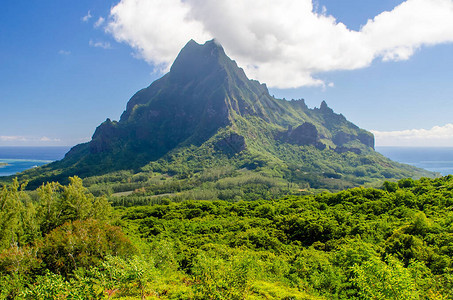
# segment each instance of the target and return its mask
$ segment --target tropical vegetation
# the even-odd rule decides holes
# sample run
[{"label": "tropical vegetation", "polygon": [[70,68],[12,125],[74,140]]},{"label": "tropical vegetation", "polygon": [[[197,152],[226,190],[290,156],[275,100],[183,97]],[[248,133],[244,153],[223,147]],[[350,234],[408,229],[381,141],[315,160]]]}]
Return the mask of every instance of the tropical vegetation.
[{"label": "tropical vegetation", "polygon": [[451,299],[453,287],[452,267],[453,241],[453,175],[440,178],[403,179],[396,182],[385,181],[381,188],[354,188],[335,193],[325,192],[312,195],[295,195],[250,201],[159,199],[145,204],[123,205],[113,197],[95,196],[84,186],[81,178],[73,177],[65,187],[56,182],[44,184],[34,191],[28,191],[17,180],[3,187],[0,194],[0,299],[286,299]]}]

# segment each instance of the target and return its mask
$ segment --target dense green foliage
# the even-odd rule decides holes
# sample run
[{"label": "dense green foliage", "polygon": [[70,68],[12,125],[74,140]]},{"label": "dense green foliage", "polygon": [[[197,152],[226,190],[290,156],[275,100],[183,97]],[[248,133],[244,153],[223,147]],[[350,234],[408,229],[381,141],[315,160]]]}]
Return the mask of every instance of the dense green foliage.
[{"label": "dense green foliage", "polygon": [[286,157],[291,157],[291,164],[279,162],[263,154],[249,155],[242,154],[231,158],[214,156],[212,149],[201,147],[193,147],[155,162],[150,163],[137,172],[121,171],[99,176],[85,178],[84,183],[90,191],[97,195],[107,194],[116,196],[113,205],[129,205],[157,203],[164,198],[179,201],[195,199],[204,200],[218,200],[233,201],[242,200],[273,199],[290,194],[304,194],[329,190],[336,191],[361,185],[378,187],[388,178],[404,178],[414,174],[412,167],[391,162],[396,166],[388,167],[388,160],[381,155],[375,154],[367,156],[350,153],[338,154],[331,150],[317,151],[313,146],[298,146],[297,151],[287,144]]},{"label": "dense green foliage", "polygon": [[[24,191],[17,181],[2,189],[1,198],[0,298],[35,299],[108,299],[112,298],[173,299],[451,299],[453,287],[453,213],[453,176],[434,179],[404,179],[397,182],[384,182],[382,189],[355,188],[336,193],[299,196],[292,195],[277,199],[233,202],[189,200],[178,202],[161,199],[158,204],[127,207],[119,206],[112,212],[104,197],[95,197],[82,186],[80,178],[73,178],[68,186],[49,183],[32,192]],[[134,242],[134,247],[117,226],[121,226]],[[55,223],[45,222],[51,218]]]},{"label": "dense green foliage", "polygon": [[[135,248],[119,227],[113,226],[106,223],[112,218],[112,210],[105,197],[95,197],[84,188],[81,179],[74,176],[66,187],[56,183],[47,183],[31,193],[24,191],[25,184],[21,185],[15,179],[12,185],[3,187],[0,194],[0,299],[20,298],[28,288],[34,289],[31,285],[37,280],[44,280],[50,285],[58,285],[56,278],[68,278],[78,269],[98,265],[107,257],[113,255],[121,257],[129,257],[135,253]],[[29,299],[53,299],[52,297],[40,296]],[[54,286],[56,292],[60,290],[58,286]]]}]

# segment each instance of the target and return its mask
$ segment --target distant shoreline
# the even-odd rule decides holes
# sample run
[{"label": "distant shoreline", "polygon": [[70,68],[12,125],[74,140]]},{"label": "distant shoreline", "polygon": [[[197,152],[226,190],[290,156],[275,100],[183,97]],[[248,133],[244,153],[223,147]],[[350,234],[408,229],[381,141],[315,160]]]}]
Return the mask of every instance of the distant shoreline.
[{"label": "distant shoreline", "polygon": [[453,174],[453,147],[404,147],[384,146],[376,146],[376,151],[393,160],[398,162],[411,165],[428,170],[433,172],[437,172],[444,176],[451,174]]},{"label": "distant shoreline", "polygon": [[35,167],[44,165],[62,159],[69,150],[69,147],[58,147],[54,146],[46,147],[10,147],[0,146],[0,177],[13,175]]}]

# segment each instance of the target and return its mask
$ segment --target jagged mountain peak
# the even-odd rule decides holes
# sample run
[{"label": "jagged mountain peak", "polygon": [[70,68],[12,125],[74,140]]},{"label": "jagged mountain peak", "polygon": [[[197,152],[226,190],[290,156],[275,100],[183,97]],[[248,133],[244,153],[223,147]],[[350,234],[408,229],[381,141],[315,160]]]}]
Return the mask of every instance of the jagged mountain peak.
[{"label": "jagged mountain peak", "polygon": [[333,109],[331,109],[328,105],[325,100],[323,100],[320,105],[320,106],[319,110],[323,113],[333,113]]},{"label": "jagged mountain peak", "polygon": [[[143,115],[143,111],[147,106],[154,115],[157,111],[149,107],[158,106],[158,102],[166,101],[159,106],[177,107],[191,105],[189,111],[194,107],[206,106],[211,113],[215,112],[221,115],[222,125],[230,122],[233,114],[244,115],[255,115],[275,120],[273,110],[282,111],[269,94],[267,87],[255,80],[249,80],[243,69],[238,66],[236,62],[228,57],[223,48],[214,38],[203,44],[199,44],[193,40],[189,41],[179,53],[168,73],[148,87],[136,93],[128,102],[126,110],[121,117],[120,123],[133,122],[140,111]],[[200,116],[202,112],[198,111],[196,118]]]},{"label": "jagged mountain peak", "polygon": [[221,66],[228,62],[229,59],[221,45],[213,39],[213,40],[208,41],[204,44],[199,44],[193,40],[191,40],[183,47],[171,67],[170,71],[170,75],[173,79],[180,80],[195,80],[201,77],[206,76],[213,72],[219,72],[223,67]]},{"label": "jagged mountain peak", "polygon": [[262,84],[255,80],[250,80],[245,73],[243,69],[238,66],[236,62],[229,57],[225,52],[221,44],[217,40],[213,39],[201,44],[199,44],[193,40],[189,41],[180,52],[171,67],[168,76],[170,81],[177,84],[210,80],[214,77],[217,78],[217,83],[225,85],[227,89],[237,85],[251,89],[252,91],[260,94],[268,92],[266,85]]},{"label": "jagged mountain peak", "polygon": [[218,41],[214,39],[207,41],[203,44],[198,43],[192,39],[180,50],[178,55],[173,64],[173,65],[177,64],[187,58],[192,59],[196,58],[197,56],[201,56],[205,58],[209,56],[215,57],[219,58],[222,55],[226,55],[224,50],[222,46]]}]

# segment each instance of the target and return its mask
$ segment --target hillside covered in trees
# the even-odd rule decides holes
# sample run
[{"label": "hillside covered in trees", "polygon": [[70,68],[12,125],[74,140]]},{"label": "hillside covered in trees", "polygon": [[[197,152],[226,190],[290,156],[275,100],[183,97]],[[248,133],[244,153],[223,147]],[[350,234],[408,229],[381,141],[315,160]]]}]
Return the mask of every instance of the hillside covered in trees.
[{"label": "hillside covered in trees", "polygon": [[453,287],[453,176],[434,179],[404,179],[397,182],[385,182],[380,189],[359,187],[335,193],[300,196],[288,196],[278,199],[230,202],[224,201],[188,201],[174,202],[162,198],[148,205],[125,207],[118,204],[113,209],[106,198],[93,196],[83,185],[82,180],[74,176],[66,187],[56,183],[48,183],[33,191],[27,191],[17,181],[3,187],[0,194],[0,299],[300,299],[451,299]]}]

